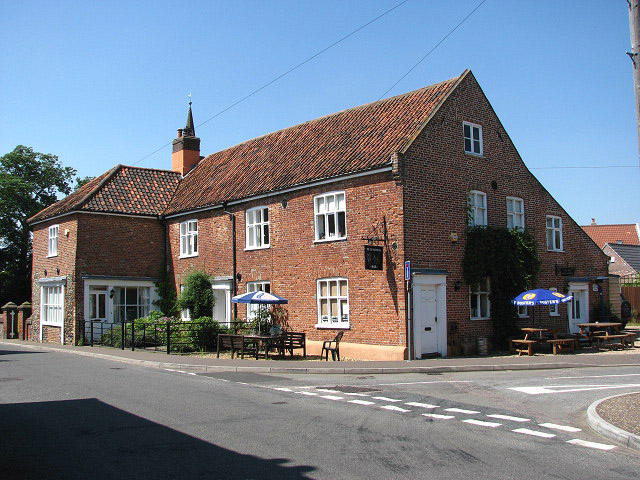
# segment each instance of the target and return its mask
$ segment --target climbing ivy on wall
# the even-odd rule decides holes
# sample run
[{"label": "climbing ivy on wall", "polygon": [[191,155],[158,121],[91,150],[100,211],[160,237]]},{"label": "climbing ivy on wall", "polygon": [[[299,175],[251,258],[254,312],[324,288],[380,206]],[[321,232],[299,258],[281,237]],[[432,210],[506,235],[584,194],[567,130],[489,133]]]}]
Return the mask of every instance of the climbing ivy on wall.
[{"label": "climbing ivy on wall", "polygon": [[511,303],[512,298],[535,285],[540,266],[535,240],[528,231],[491,226],[478,226],[467,229],[467,238],[463,260],[463,274],[465,282],[470,285],[476,284],[487,276],[490,280],[490,289],[491,317],[493,325],[493,345],[504,348],[508,337],[516,333],[517,310]]}]

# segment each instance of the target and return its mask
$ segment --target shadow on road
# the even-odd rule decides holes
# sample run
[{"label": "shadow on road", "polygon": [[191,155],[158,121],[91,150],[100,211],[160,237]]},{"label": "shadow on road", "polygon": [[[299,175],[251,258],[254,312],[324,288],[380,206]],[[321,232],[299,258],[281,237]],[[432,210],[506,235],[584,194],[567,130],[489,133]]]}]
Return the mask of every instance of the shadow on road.
[{"label": "shadow on road", "polygon": [[0,405],[0,440],[4,446],[0,461],[0,476],[4,479],[135,479],[139,478],[176,479],[305,479],[314,468],[309,466],[287,466],[287,459],[264,459],[231,451],[206,442],[105,404],[96,399],[74,400]]}]

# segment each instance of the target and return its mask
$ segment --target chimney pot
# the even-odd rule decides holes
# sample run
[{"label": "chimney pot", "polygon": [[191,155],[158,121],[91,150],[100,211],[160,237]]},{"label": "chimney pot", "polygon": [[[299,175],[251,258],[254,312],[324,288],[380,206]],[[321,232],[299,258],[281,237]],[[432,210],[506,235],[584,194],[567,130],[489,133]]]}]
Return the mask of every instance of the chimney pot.
[{"label": "chimney pot", "polygon": [[183,131],[182,129],[178,129],[177,137],[180,138],[183,136]]}]

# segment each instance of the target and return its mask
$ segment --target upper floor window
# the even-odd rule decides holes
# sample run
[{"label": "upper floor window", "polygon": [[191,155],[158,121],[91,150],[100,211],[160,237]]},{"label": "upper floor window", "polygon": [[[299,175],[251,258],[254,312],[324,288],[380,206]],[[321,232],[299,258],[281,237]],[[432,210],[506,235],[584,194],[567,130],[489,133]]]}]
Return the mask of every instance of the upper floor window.
[{"label": "upper floor window", "polygon": [[315,241],[334,240],[346,238],[346,217],[345,192],[334,192],[314,197],[315,229]]},{"label": "upper floor window", "polygon": [[490,302],[489,298],[490,292],[490,285],[489,278],[486,278],[476,284],[470,286],[470,303],[471,319],[486,319],[490,318]]},{"label": "upper floor window", "polygon": [[188,220],[180,224],[180,257],[189,257],[198,255],[198,220]]},{"label": "upper floor window", "polygon": [[468,153],[481,156],[483,153],[482,126],[478,125],[467,122],[463,122],[464,145],[464,149],[465,153]]},{"label": "upper floor window", "polygon": [[[265,292],[270,293],[270,281],[257,281],[253,282],[247,282],[247,292],[252,292],[261,291]],[[247,304],[247,318],[251,319],[255,318],[256,315],[260,308],[264,308],[257,304]]]},{"label": "upper floor window", "polygon": [[348,288],[348,282],[346,278],[329,278],[327,279],[321,279],[317,281],[318,321],[317,327],[336,328],[349,328],[349,311]]},{"label": "upper floor window", "polygon": [[547,250],[554,251],[563,251],[562,226],[562,218],[555,216],[546,216],[546,232]]},{"label": "upper floor window", "polygon": [[246,211],[246,248],[249,249],[266,248],[270,246],[269,225],[269,216],[268,207],[258,207]]},{"label": "upper floor window", "polygon": [[482,226],[487,225],[487,218],[486,195],[485,193],[478,191],[470,191],[468,195],[468,222],[469,226]]},{"label": "upper floor window", "polygon": [[524,203],[522,199],[514,197],[506,197],[507,215],[507,228],[511,229],[515,228],[519,230],[524,230]]},{"label": "upper floor window", "polygon": [[48,228],[48,255],[49,257],[53,256],[57,256],[58,252],[58,243],[59,225],[53,225]]}]

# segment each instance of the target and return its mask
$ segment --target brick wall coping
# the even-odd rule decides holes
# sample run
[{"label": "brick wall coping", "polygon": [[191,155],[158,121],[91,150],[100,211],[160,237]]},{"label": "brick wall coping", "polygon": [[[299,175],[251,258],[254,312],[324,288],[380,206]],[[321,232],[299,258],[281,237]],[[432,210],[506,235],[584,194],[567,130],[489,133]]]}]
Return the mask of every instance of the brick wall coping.
[{"label": "brick wall coping", "polygon": [[67,277],[65,276],[61,276],[57,277],[46,277],[37,279],[36,282],[40,284],[55,283],[64,283],[66,284]]}]

